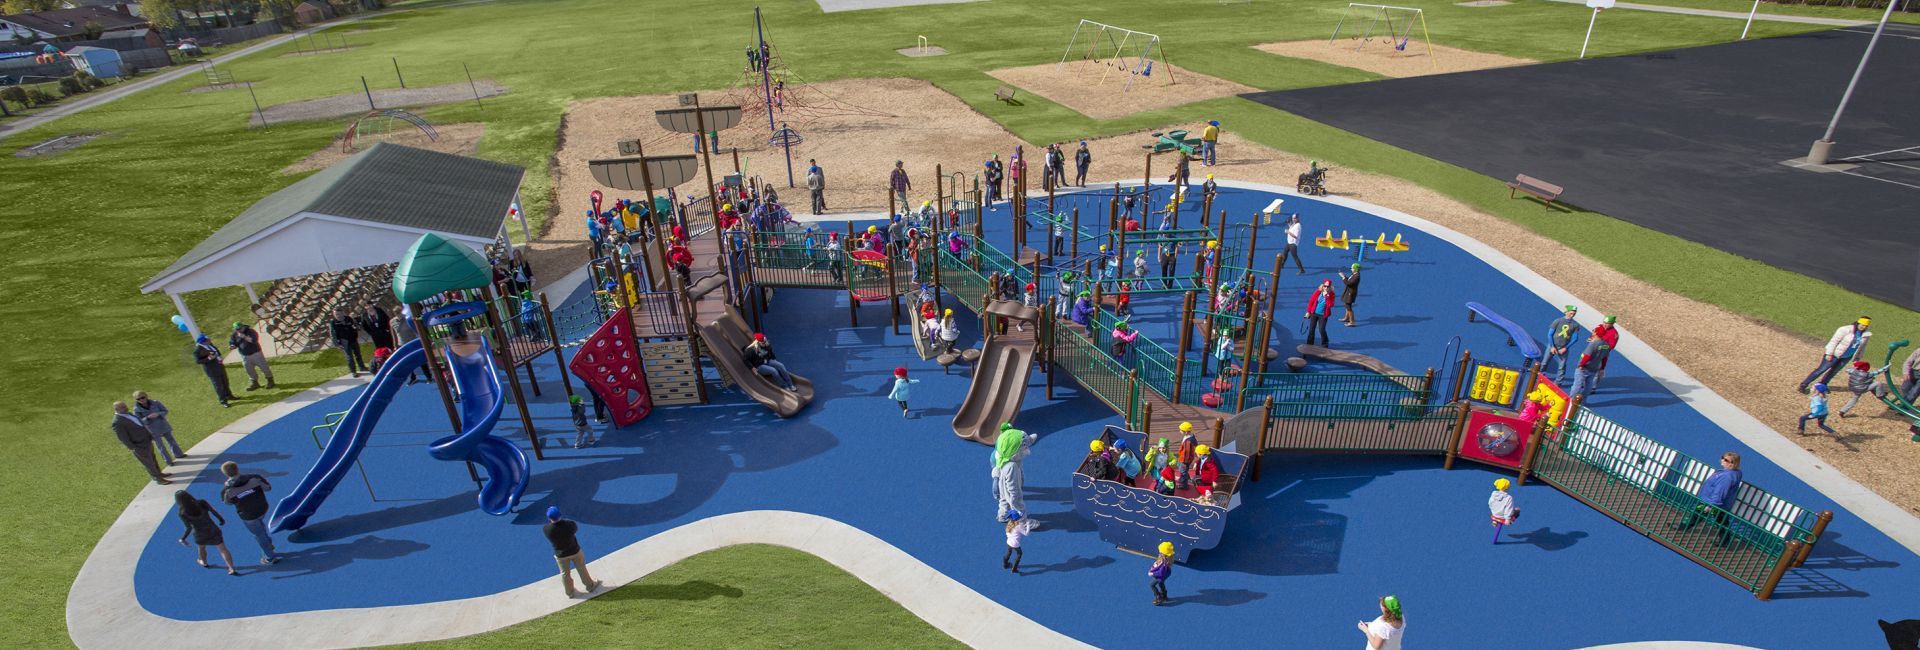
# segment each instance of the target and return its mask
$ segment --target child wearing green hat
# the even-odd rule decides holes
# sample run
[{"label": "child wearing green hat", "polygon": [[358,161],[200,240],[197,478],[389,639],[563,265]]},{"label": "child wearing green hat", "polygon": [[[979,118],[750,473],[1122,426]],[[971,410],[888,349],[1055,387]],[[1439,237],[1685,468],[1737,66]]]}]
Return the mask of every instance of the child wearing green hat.
[{"label": "child wearing green hat", "polygon": [[1354,304],[1357,298],[1361,277],[1361,264],[1355,263],[1350,266],[1350,273],[1343,272],[1339,274],[1344,284],[1341,295],[1344,311],[1342,320],[1346,327],[1355,327]]},{"label": "child wearing green hat", "polygon": [[577,435],[574,448],[582,448],[591,446],[596,442],[592,428],[588,422],[582,397],[576,394],[568,397],[571,418],[576,430]]},{"label": "child wearing green hat", "polygon": [[1396,596],[1389,595],[1380,599],[1379,604],[1381,615],[1371,622],[1363,621],[1358,624],[1358,628],[1367,638],[1367,649],[1372,650],[1399,650],[1405,625],[1400,602]]}]

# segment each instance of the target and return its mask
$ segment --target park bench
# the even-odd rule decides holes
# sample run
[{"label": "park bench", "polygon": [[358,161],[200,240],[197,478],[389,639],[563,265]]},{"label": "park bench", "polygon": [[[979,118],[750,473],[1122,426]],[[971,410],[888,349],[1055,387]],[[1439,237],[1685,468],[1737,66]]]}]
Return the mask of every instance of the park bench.
[{"label": "park bench", "polygon": [[1543,200],[1549,208],[1564,191],[1563,187],[1522,174],[1517,174],[1514,180],[1507,183],[1510,189],[1510,199],[1515,198],[1517,193],[1525,193]]},{"label": "park bench", "polygon": [[1016,92],[1014,88],[1008,85],[1002,85],[995,91],[995,96],[998,100],[1009,103],[1013,102]]}]

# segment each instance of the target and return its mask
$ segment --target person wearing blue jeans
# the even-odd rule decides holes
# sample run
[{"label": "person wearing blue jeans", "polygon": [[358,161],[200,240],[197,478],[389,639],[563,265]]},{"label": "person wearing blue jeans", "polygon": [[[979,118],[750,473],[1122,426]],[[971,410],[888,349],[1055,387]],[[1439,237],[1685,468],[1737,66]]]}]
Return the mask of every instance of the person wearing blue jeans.
[{"label": "person wearing blue jeans", "polygon": [[1871,319],[1862,315],[1854,323],[1838,328],[1823,349],[1823,356],[1819,365],[1798,385],[1798,390],[1804,394],[1808,392],[1810,385],[1817,383],[1827,384],[1864,352],[1866,342],[1872,335],[1869,329]]},{"label": "person wearing blue jeans", "polygon": [[276,550],[265,521],[270,508],[265,493],[271,489],[270,483],[263,477],[257,474],[241,474],[236,462],[226,461],[220,467],[220,471],[227,477],[221,492],[221,501],[235,507],[236,513],[242,524],[254,537],[262,552],[261,565],[272,565],[281,559]]},{"label": "person wearing blue jeans", "polygon": [[1216,158],[1215,154],[1219,135],[1219,121],[1210,121],[1207,127],[1203,130],[1201,140],[1203,164],[1207,166],[1212,166],[1216,164]]},{"label": "person wearing blue jeans", "polygon": [[152,435],[154,446],[159,450],[167,465],[172,465],[187,456],[175,439],[169,418],[170,410],[158,400],[151,399],[145,391],[135,391],[132,414],[144,424]]},{"label": "person wearing blue jeans", "polygon": [[1571,348],[1578,340],[1583,329],[1575,320],[1577,309],[1574,305],[1565,305],[1564,316],[1552,322],[1549,327],[1549,342],[1546,358],[1542,363],[1541,375],[1552,375],[1557,383],[1565,384],[1565,377],[1569,364],[1567,363]]},{"label": "person wearing blue jeans", "polygon": [[1584,399],[1589,396],[1597,386],[1598,378],[1605,370],[1612,348],[1604,339],[1595,337],[1589,339],[1588,346],[1579,359],[1574,382],[1569,392],[1571,396]]},{"label": "person wearing blue jeans", "polygon": [[752,342],[743,348],[741,353],[747,365],[758,374],[769,377],[790,391],[796,388],[791,376],[782,363],[775,359],[775,354],[763,333],[754,333]]}]

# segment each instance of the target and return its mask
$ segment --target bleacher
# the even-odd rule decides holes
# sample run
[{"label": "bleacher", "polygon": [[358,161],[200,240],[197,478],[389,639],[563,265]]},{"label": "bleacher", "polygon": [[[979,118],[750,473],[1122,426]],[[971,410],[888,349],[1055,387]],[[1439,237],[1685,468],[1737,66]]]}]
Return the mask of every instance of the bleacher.
[{"label": "bleacher", "polygon": [[292,354],[317,350],[327,345],[329,336],[327,324],[334,309],[339,308],[357,314],[370,304],[375,304],[393,314],[399,310],[391,289],[393,264],[352,269],[338,273],[326,273],[275,280],[253,309],[261,327],[273,340],[278,354]]}]

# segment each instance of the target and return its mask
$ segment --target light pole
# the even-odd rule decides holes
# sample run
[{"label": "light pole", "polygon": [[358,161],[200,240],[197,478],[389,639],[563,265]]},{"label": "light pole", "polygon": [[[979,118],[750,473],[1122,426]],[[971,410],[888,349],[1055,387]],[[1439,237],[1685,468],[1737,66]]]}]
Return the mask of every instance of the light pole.
[{"label": "light pole", "polygon": [[1834,142],[1833,137],[1845,108],[1867,65],[1872,53],[1886,26],[1897,0],[1889,0],[1888,5],[1839,103],[1823,137],[1814,142],[1806,159],[1806,164],[1823,165],[1827,163]]}]

